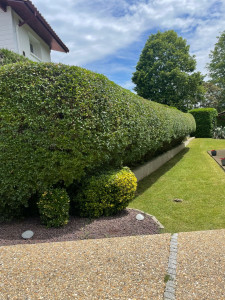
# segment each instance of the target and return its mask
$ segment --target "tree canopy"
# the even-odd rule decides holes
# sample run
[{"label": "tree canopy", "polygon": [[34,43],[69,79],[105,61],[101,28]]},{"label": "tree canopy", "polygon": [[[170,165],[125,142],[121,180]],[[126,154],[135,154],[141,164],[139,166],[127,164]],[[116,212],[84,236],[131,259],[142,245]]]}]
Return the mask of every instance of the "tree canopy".
[{"label": "tree canopy", "polygon": [[176,32],[172,30],[170,30],[163,33],[159,32],[150,36],[143,49],[136,67],[136,70],[133,74],[132,81],[137,85],[134,89],[137,93],[139,95],[147,99],[171,106],[174,106],[183,111],[190,109],[202,99],[204,93],[203,82],[203,77],[200,72],[194,72],[196,67],[196,62],[195,57],[189,54],[189,47],[186,43],[186,40],[178,36]]},{"label": "tree canopy", "polygon": [[225,31],[223,31],[221,35],[218,38],[217,36],[218,40],[215,45],[214,50],[211,51],[210,56],[209,54],[211,60],[207,67],[208,67],[210,78],[211,76],[211,82],[221,89],[220,100],[220,106],[219,111],[225,110]]},{"label": "tree canopy", "polygon": [[204,98],[200,101],[199,106],[203,108],[214,108],[219,112],[225,110],[225,104],[223,100],[222,93],[222,88],[221,88],[217,85],[214,84],[210,81],[208,81],[203,83],[205,89],[205,93]]}]

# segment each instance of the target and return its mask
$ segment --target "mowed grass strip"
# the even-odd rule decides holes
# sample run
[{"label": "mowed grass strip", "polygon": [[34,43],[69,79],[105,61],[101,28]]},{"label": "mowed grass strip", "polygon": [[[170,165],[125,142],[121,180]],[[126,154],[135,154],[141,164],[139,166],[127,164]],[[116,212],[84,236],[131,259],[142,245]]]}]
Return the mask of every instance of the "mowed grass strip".
[{"label": "mowed grass strip", "polygon": [[[178,232],[202,230],[208,230],[225,228],[225,173],[222,169],[207,152],[207,150],[218,149],[225,149],[225,140],[203,139],[198,138],[192,141],[185,150],[180,153],[158,170],[138,183],[137,197],[130,203],[129,207],[139,209],[155,216],[165,227],[164,232]],[[183,202],[173,202],[175,198],[183,199]]]}]

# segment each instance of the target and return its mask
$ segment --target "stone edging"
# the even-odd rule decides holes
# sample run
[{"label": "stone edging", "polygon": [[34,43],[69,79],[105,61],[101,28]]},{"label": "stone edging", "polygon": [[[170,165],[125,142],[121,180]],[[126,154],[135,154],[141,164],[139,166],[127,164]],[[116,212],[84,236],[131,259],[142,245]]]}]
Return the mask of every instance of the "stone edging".
[{"label": "stone edging", "polygon": [[168,281],[166,282],[166,286],[164,294],[164,300],[175,300],[175,289],[176,271],[177,259],[178,233],[176,233],[171,236],[170,248],[170,252],[168,266],[167,274],[169,277]]},{"label": "stone edging", "polygon": [[146,163],[132,170],[135,175],[137,179],[137,181],[139,181],[146,177],[155,171],[171,159],[188,145],[190,141],[191,141],[196,137],[191,137],[193,138],[190,138],[186,141],[174,148],[162,154]]},{"label": "stone edging", "polygon": [[154,221],[158,225],[160,229],[164,229],[164,226],[157,220],[155,216],[149,214],[138,209],[131,208],[127,208],[127,209],[132,210],[134,210],[138,212],[146,215],[151,217]]}]

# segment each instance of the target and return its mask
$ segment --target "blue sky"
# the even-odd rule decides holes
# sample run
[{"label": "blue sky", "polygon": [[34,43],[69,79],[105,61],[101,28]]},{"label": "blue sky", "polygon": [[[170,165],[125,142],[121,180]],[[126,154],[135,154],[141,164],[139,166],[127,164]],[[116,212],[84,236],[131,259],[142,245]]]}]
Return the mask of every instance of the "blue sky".
[{"label": "blue sky", "polygon": [[225,30],[225,0],[106,0],[74,0],[32,0],[33,3],[58,35],[71,51],[67,54],[52,51],[52,61],[59,62],[71,65],[77,65],[105,75],[111,80],[128,89],[132,90],[134,86],[132,83],[131,78],[142,50],[149,36],[158,31],[174,30],[181,36],[187,40],[187,44],[190,45],[190,53],[196,56],[197,64],[197,70],[205,74],[207,73],[206,64],[209,60],[209,53],[213,49],[217,39],[221,32]]}]

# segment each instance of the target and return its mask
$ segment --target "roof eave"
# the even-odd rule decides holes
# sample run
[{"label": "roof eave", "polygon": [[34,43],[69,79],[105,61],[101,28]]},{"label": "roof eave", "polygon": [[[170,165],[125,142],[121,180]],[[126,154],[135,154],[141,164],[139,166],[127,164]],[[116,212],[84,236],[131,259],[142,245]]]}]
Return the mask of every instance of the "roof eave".
[{"label": "roof eave", "polygon": [[24,21],[20,26],[24,24],[26,24],[32,28],[46,43],[50,48],[52,50],[68,53],[70,51],[69,50],[66,46],[61,40],[42,16],[35,6],[34,6],[30,0],[0,0],[0,6],[5,12],[7,6],[10,6]]}]

